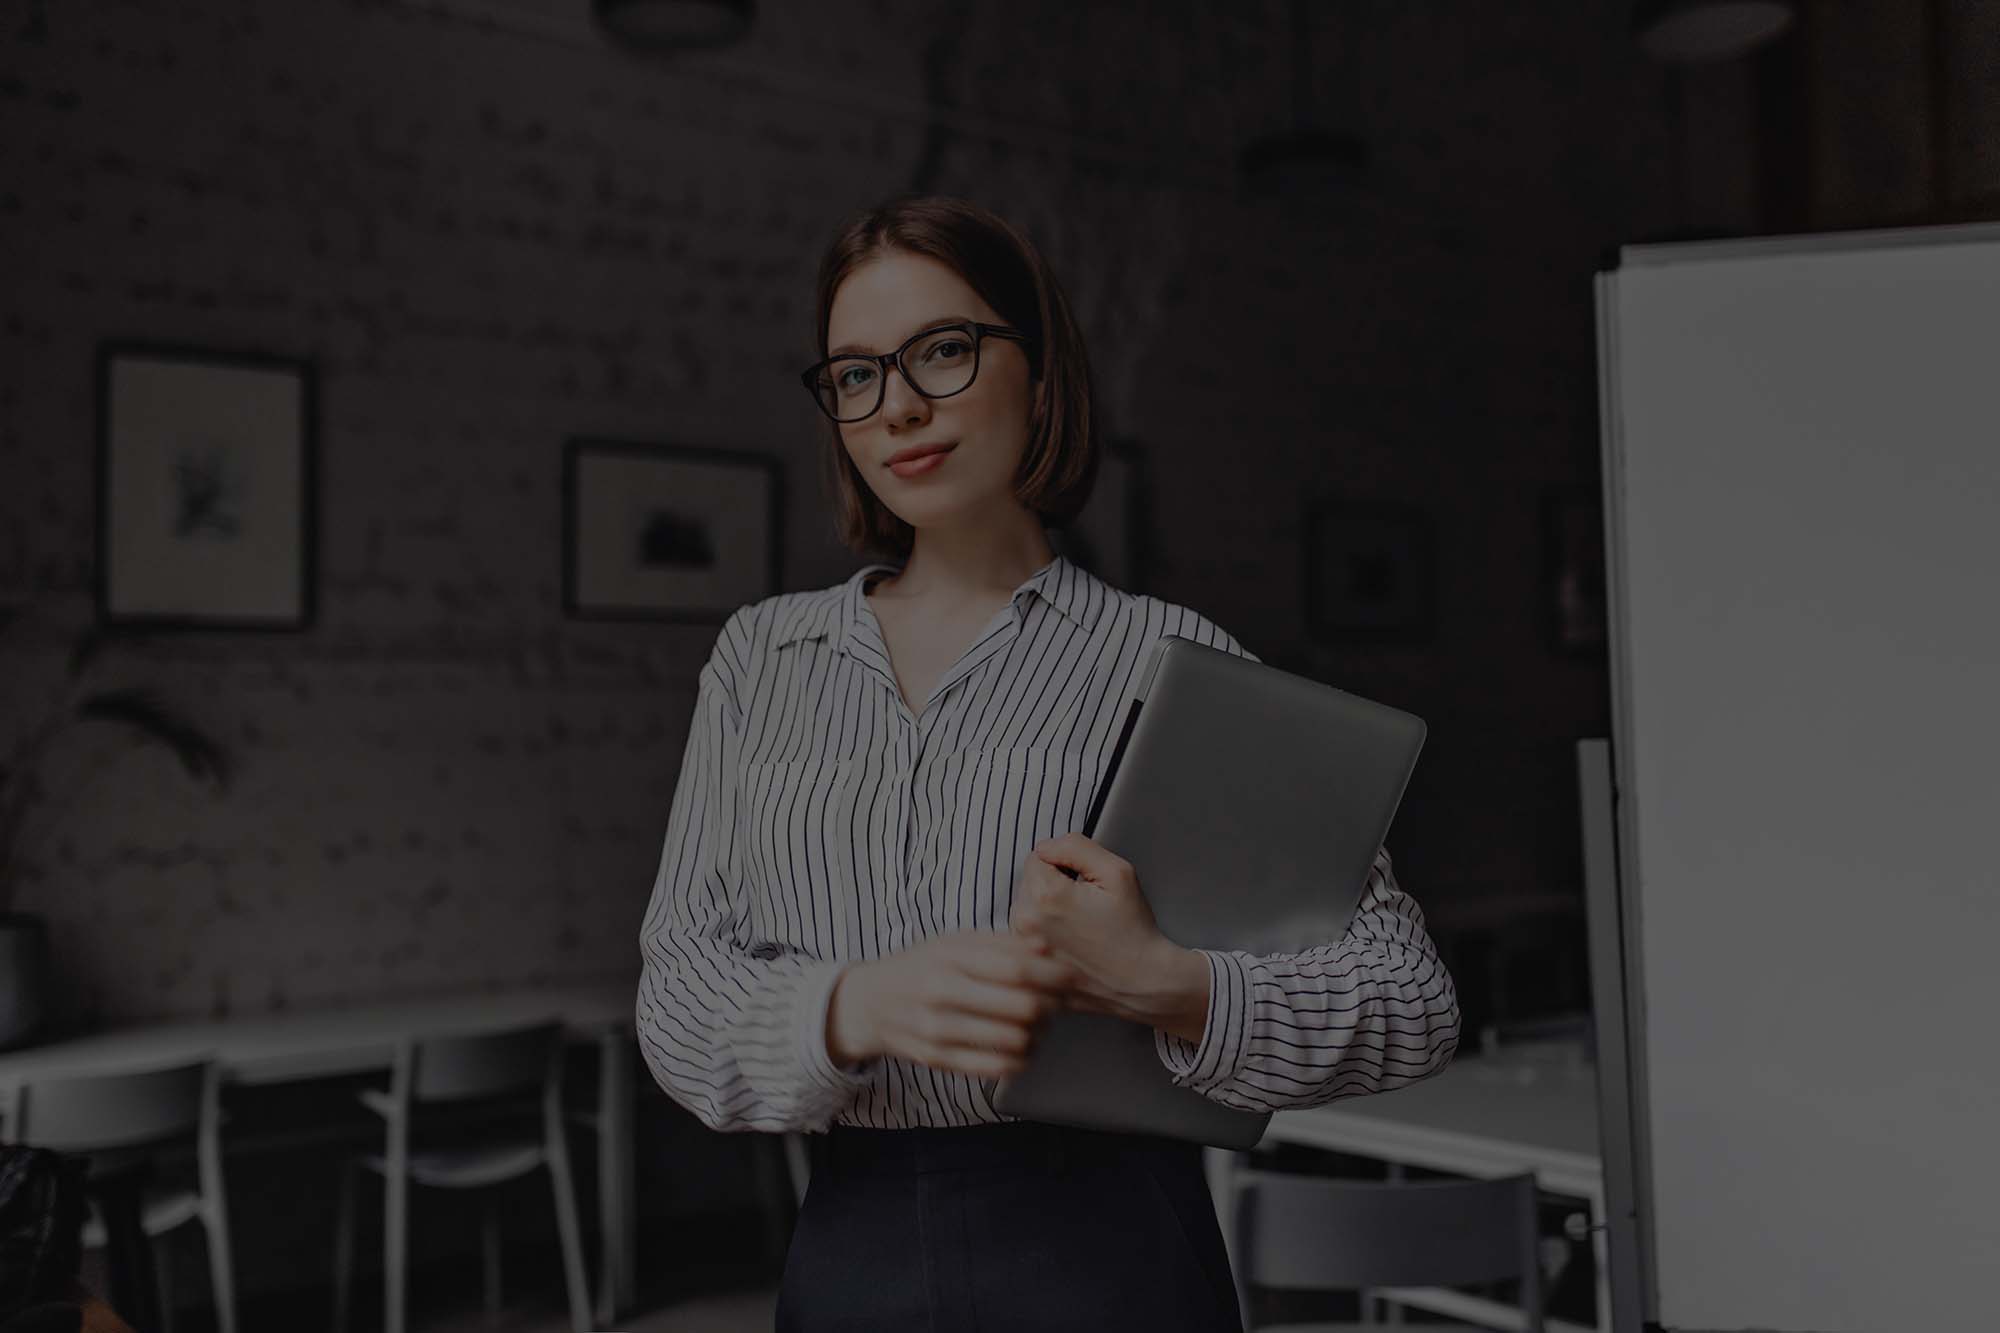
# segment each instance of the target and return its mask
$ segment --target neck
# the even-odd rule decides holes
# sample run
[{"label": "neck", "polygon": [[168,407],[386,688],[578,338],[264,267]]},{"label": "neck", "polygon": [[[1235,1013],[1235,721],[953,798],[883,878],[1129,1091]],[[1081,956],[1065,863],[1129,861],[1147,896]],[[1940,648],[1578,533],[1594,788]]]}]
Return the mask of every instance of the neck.
[{"label": "neck", "polygon": [[927,599],[951,600],[1011,592],[1055,557],[1039,518],[1030,511],[1018,508],[989,524],[918,529],[909,559],[893,582],[895,595]]}]

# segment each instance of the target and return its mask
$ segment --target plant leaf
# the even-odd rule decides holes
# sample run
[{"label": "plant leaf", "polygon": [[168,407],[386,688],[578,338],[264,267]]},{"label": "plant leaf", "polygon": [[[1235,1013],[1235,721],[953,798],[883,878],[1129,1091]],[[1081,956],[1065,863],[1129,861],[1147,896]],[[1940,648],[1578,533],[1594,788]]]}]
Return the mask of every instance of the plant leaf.
[{"label": "plant leaf", "polygon": [[170,749],[194,779],[211,781],[220,790],[228,789],[233,765],[229,753],[191,722],[177,713],[152,691],[140,687],[92,693],[77,704],[78,717],[119,723]]}]

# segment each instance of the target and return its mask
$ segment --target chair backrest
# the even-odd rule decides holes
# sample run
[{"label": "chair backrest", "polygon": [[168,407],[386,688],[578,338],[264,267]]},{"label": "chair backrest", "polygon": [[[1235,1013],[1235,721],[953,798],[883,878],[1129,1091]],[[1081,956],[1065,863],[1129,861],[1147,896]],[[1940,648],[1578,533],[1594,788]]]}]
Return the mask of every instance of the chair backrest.
[{"label": "chair backrest", "polygon": [[489,1097],[544,1088],[560,1054],[563,1026],[560,1020],[551,1019],[504,1030],[421,1038],[413,1044],[410,1099],[419,1102]]},{"label": "chair backrest", "polygon": [[1521,1305],[1537,1329],[1541,1306],[1535,1179],[1531,1173],[1491,1180],[1394,1182],[1346,1180],[1241,1168],[1233,1180],[1236,1261],[1246,1282],[1264,1286],[1331,1290],[1407,1286],[1455,1286],[1519,1279]]},{"label": "chair backrest", "polygon": [[1484,1056],[1505,1056],[1511,1047],[1573,1047],[1580,1058],[1590,1058],[1595,1046],[1595,1027],[1593,1015],[1587,1011],[1574,1011],[1531,1018],[1501,1020],[1483,1025],[1478,1034],[1479,1053]]},{"label": "chair backrest", "polygon": [[199,1061],[151,1070],[68,1077],[43,1076],[16,1088],[7,1135],[16,1142],[68,1152],[84,1153],[135,1146],[198,1131],[210,1065]]}]

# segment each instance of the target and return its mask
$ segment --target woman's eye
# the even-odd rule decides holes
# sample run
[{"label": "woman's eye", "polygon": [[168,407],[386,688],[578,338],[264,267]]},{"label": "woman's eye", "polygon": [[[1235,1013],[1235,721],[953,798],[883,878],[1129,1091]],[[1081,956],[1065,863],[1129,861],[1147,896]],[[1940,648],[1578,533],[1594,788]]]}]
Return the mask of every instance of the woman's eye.
[{"label": "woman's eye", "polygon": [[840,372],[836,377],[836,383],[839,388],[850,391],[862,387],[872,379],[872,371],[863,367],[851,367]]},{"label": "woman's eye", "polygon": [[970,351],[969,346],[963,339],[951,338],[932,345],[927,351],[925,359],[929,361],[940,359],[950,349],[956,349],[961,356],[965,351]]}]

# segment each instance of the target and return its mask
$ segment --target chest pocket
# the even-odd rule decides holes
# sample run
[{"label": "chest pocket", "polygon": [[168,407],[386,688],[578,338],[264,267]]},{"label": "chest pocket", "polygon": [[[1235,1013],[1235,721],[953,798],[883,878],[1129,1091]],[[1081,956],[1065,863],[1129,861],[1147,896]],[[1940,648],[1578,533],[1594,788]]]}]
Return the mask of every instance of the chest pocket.
[{"label": "chest pocket", "polygon": [[1081,753],[1033,748],[1007,748],[975,751],[975,767],[985,774],[987,790],[1005,794],[1003,798],[1015,815],[1002,835],[1011,834],[1013,845],[1008,849],[1017,860],[1041,840],[1083,828],[1098,775]]},{"label": "chest pocket", "polygon": [[746,765],[740,775],[737,838],[748,903],[753,954],[770,957],[782,952],[822,953],[837,906],[853,894],[852,866],[854,786],[861,758],[838,761],[814,760]]}]

